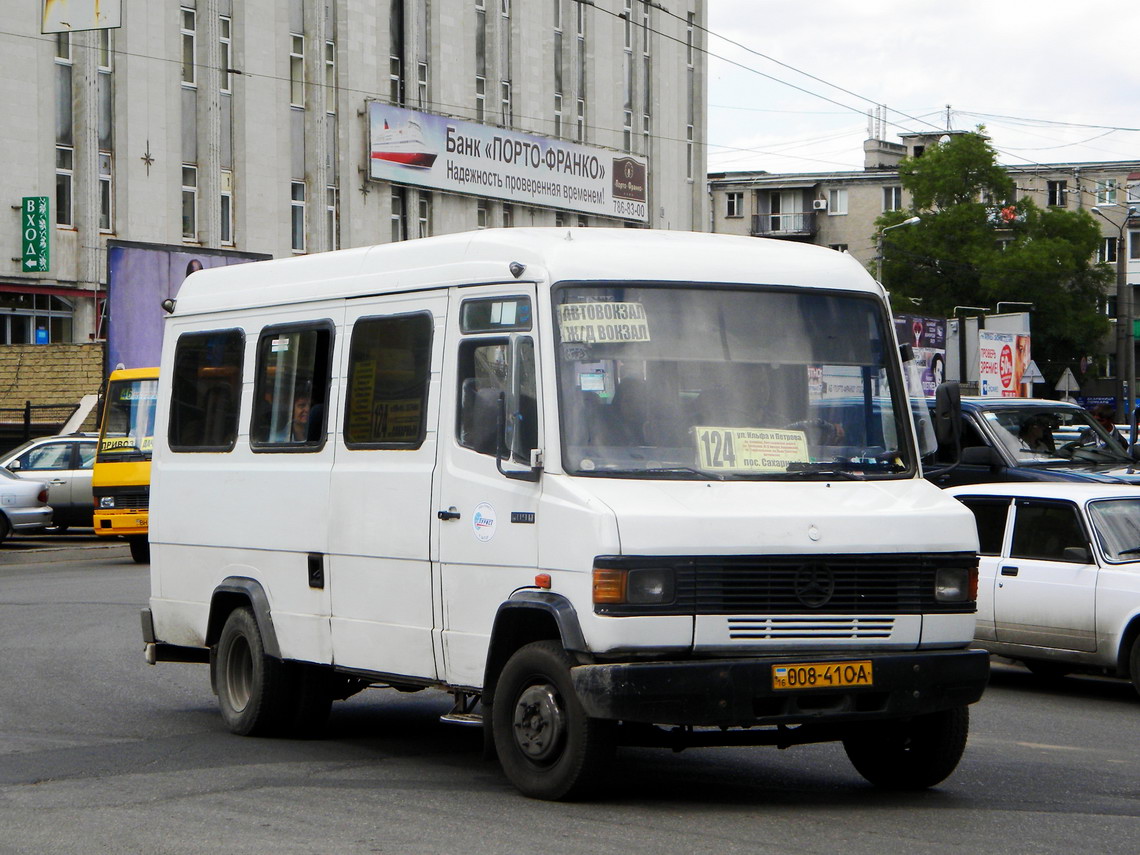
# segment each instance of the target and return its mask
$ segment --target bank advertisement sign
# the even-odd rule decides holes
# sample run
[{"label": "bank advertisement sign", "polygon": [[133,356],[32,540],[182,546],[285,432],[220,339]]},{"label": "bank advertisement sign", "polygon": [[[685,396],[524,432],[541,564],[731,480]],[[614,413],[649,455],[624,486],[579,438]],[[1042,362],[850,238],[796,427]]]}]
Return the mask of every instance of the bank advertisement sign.
[{"label": "bank advertisement sign", "polygon": [[646,158],[406,109],[369,101],[369,176],[374,179],[494,198],[521,204],[558,208],[593,215],[648,221]]},{"label": "bank advertisement sign", "polygon": [[978,330],[979,346],[979,391],[982,396],[1005,397],[1017,397],[1023,394],[1022,385],[1023,379],[1030,362],[1030,335],[1024,334]]}]

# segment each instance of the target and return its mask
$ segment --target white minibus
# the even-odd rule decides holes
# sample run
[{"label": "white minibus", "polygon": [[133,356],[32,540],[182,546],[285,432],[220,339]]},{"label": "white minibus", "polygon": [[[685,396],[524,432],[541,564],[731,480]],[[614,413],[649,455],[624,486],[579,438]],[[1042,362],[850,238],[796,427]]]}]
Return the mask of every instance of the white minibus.
[{"label": "white minibus", "polygon": [[883,788],[924,788],[952,773],[967,742],[968,711],[988,681],[988,656],[970,648],[975,619],[977,537],[971,513],[921,476],[929,416],[917,427],[884,289],[848,254],[790,242],[666,231],[560,228],[490,230],[199,271],[167,305],[152,472],[151,597],[142,617],[148,661],[206,661],[226,726],[238,734],[305,734],[320,728],[334,702],[367,687],[444,690],[455,697],[447,721],[480,725],[509,780],[526,795],[552,800],[594,792],[619,746],[795,745],[840,740],[858,773]]}]

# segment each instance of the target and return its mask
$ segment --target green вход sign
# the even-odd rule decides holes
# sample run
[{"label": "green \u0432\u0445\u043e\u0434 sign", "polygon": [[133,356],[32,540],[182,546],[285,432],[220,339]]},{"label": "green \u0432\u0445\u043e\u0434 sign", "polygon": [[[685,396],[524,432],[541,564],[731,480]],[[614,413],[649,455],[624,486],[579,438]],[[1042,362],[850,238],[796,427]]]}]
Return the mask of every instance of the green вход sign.
[{"label": "green \u0432\u0445\u043e\u0434 sign", "polygon": [[21,215],[22,259],[22,272],[45,272],[49,270],[50,264],[49,197],[44,196],[23,197]]}]

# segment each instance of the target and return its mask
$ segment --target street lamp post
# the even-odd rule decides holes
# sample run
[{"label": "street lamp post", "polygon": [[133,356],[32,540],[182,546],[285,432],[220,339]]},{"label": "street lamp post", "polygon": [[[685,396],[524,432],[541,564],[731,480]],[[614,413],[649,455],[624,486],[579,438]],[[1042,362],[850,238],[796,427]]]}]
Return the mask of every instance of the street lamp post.
[{"label": "street lamp post", "polygon": [[1132,295],[1127,280],[1127,258],[1124,235],[1130,220],[1138,214],[1135,205],[1124,209],[1124,215],[1119,223],[1104,212],[1103,208],[1116,206],[1093,206],[1092,211],[1104,219],[1117,229],[1116,254],[1117,328],[1116,332],[1118,389],[1117,399],[1119,404],[1118,413],[1131,420],[1133,387],[1135,382],[1135,360]]},{"label": "street lamp post", "polygon": [[887,231],[906,226],[910,226],[919,223],[922,219],[918,216],[912,216],[899,223],[882,228],[877,236],[877,255],[879,270],[879,282],[885,286],[884,275],[885,268],[884,261],[884,236]]}]

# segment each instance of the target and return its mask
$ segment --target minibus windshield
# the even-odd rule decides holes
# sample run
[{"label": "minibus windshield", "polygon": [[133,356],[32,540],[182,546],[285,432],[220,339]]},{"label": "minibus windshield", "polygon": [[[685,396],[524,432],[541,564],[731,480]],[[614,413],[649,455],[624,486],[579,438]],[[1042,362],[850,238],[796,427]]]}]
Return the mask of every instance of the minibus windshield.
[{"label": "minibus windshield", "polygon": [[158,380],[154,379],[113,380],[109,385],[105,403],[106,408],[97,456],[98,462],[142,460],[150,460],[152,452],[155,410]]},{"label": "minibus windshield", "polygon": [[873,296],[808,289],[626,283],[563,284],[554,291],[563,467],[570,474],[596,477],[783,480],[909,477],[915,472],[908,406],[883,303]]}]

